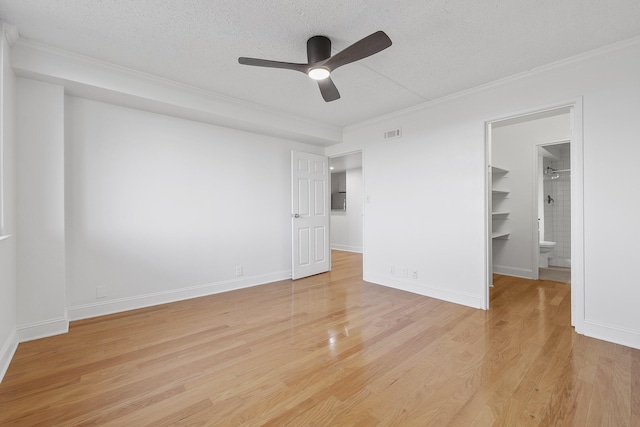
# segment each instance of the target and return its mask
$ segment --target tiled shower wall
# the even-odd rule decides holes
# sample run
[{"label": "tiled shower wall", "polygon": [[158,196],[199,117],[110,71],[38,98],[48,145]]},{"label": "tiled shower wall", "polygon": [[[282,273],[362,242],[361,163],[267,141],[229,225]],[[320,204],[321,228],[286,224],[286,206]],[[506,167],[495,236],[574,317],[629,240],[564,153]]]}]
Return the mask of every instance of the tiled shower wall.
[{"label": "tiled shower wall", "polygon": [[[544,207],[545,221],[545,241],[556,241],[556,246],[551,255],[548,263],[553,266],[566,267],[571,267],[571,205],[570,172],[561,172],[559,178],[555,179],[545,177],[544,184],[545,208]],[[570,169],[570,164],[569,145],[567,144],[559,153],[559,161],[551,160],[550,165],[553,169],[560,170]],[[547,195],[550,195],[554,202],[547,204]]]}]

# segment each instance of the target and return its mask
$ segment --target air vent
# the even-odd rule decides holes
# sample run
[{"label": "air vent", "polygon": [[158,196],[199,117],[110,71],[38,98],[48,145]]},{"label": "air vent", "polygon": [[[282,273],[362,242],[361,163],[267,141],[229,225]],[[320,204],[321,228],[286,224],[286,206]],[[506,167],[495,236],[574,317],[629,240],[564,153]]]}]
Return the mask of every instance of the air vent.
[{"label": "air vent", "polygon": [[401,128],[396,128],[398,129],[389,130],[384,132],[384,138],[385,140],[388,139],[400,138],[401,136]]}]

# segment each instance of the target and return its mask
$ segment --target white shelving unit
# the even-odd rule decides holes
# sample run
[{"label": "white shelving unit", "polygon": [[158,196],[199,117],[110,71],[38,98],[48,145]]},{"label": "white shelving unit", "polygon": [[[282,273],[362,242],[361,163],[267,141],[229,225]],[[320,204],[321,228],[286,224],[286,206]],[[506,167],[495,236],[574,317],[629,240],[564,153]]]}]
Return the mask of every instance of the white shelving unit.
[{"label": "white shelving unit", "polygon": [[508,184],[508,170],[492,166],[492,198],[491,202],[492,208],[492,239],[504,240],[509,239],[510,233],[507,221],[509,219],[508,200],[509,193]]}]

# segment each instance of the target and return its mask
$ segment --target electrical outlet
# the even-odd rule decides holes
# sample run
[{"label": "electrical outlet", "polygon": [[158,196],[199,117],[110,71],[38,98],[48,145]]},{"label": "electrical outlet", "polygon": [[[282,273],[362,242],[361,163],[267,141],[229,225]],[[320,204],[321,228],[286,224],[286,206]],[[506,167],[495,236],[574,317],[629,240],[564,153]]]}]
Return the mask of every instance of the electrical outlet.
[{"label": "electrical outlet", "polygon": [[96,297],[98,298],[102,298],[106,297],[106,286],[97,286],[96,289]]},{"label": "electrical outlet", "polygon": [[237,266],[236,267],[236,276],[238,277],[243,276],[243,266],[241,265]]},{"label": "electrical outlet", "polygon": [[402,277],[407,278],[408,276],[408,268],[406,267],[402,267]]},{"label": "electrical outlet", "polygon": [[412,270],[412,278],[414,279],[418,279],[418,271],[416,270]]},{"label": "electrical outlet", "polygon": [[389,270],[391,275],[395,275],[395,267],[396,266],[392,265],[390,266],[390,270]]}]

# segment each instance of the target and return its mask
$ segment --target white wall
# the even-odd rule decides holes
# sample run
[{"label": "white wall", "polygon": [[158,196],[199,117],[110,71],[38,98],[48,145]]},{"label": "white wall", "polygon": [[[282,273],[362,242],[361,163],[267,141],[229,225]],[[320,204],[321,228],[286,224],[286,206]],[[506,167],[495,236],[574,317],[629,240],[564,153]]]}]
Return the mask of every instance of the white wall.
[{"label": "white wall", "polygon": [[[206,294],[288,278],[291,271],[290,150],[321,152],[317,147],[78,98],[68,97],[66,107],[66,206],[68,269],[67,302],[72,319]],[[97,298],[97,287],[103,287],[107,297]],[[243,276],[236,278],[236,266],[243,266]]]},{"label": "white wall", "polygon": [[334,249],[355,252],[362,252],[363,208],[363,191],[362,168],[350,169],[346,171],[346,200],[347,210],[343,211],[335,210],[331,212],[331,248]]},{"label": "white wall", "polygon": [[[475,307],[483,305],[478,290],[484,276],[484,262],[482,249],[484,242],[484,201],[483,164],[476,161],[483,158],[483,141],[478,145],[472,144],[473,122],[458,123],[457,108],[453,105],[450,110],[422,112],[418,114],[408,114],[399,119],[347,130],[345,134],[346,146],[356,140],[362,142],[366,164],[364,180],[365,191],[364,276],[365,280]],[[397,127],[399,123],[403,128],[403,138],[381,142],[384,129]]]},{"label": "white wall", "polygon": [[65,306],[65,283],[64,172],[64,89],[60,86],[19,78],[17,88],[17,203],[17,323],[21,341],[63,332],[68,328]]},{"label": "white wall", "polygon": [[569,114],[565,114],[528,121],[511,125],[494,127],[492,131],[492,151],[491,155],[492,165],[508,170],[506,177],[506,186],[510,192],[504,203],[505,208],[510,212],[504,225],[511,233],[508,240],[493,240],[493,254],[494,272],[498,273],[528,278],[534,278],[539,266],[534,263],[534,230],[537,230],[537,206],[535,202],[537,198],[534,194],[534,183],[538,177],[534,175],[534,163],[537,155],[536,144],[568,140],[571,136],[571,120]]},{"label": "white wall", "polygon": [[[637,307],[640,296],[635,265],[640,256],[640,198],[632,197],[640,180],[639,158],[640,112],[640,41],[636,39],[599,52],[502,81],[447,99],[346,129],[343,144],[326,148],[328,156],[363,149],[366,161],[365,186],[369,203],[365,205],[365,280],[397,287],[477,307],[481,306],[485,289],[486,238],[485,233],[485,123],[520,112],[531,111],[583,97],[584,172],[584,319],[578,319],[578,330],[588,335],[640,348],[640,312]],[[389,266],[401,264],[418,269],[418,280],[391,274]],[[404,130],[402,140],[382,141],[383,131],[399,126]],[[603,179],[603,165],[616,164],[609,179]],[[611,221],[612,212],[616,212],[616,221]]]},{"label": "white wall", "polygon": [[15,77],[10,65],[9,45],[5,37],[4,24],[0,23],[0,157],[1,163],[0,168],[0,193],[2,197],[0,204],[3,211],[1,216],[3,223],[0,227],[0,382],[4,375],[18,343],[16,324],[16,251],[15,240],[16,226],[15,203],[15,142],[14,131],[15,89]]}]

